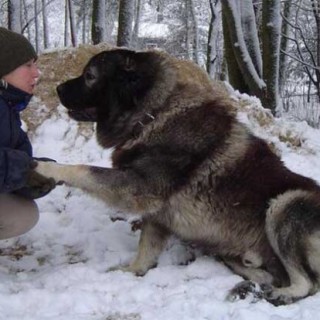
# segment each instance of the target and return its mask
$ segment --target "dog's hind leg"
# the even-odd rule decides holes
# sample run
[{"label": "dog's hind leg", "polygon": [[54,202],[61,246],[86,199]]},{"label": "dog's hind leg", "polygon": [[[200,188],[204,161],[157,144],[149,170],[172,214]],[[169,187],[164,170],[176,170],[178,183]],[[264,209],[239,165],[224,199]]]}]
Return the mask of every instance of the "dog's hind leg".
[{"label": "dog's hind leg", "polygon": [[227,266],[231,268],[235,273],[249,280],[259,284],[271,284],[273,281],[273,276],[268,272],[258,267],[251,267],[245,266],[240,260],[239,262],[234,259],[226,259],[224,258],[223,260]]},{"label": "dog's hind leg", "polygon": [[127,272],[131,272],[138,276],[142,276],[150,269],[156,266],[158,258],[160,254],[166,245],[167,239],[170,234],[166,229],[159,225],[152,222],[147,219],[144,219],[140,236],[138,253],[134,260],[130,265],[122,267],[116,267],[109,270],[121,270]]},{"label": "dog's hind leg", "polygon": [[268,272],[260,268],[259,266],[255,267],[251,267],[245,266],[241,260],[238,261],[234,259],[223,259],[226,265],[231,269],[237,274],[243,277],[248,280],[239,282],[234,288],[230,290],[226,298],[229,301],[234,301],[240,299],[244,299],[250,294],[252,294],[254,299],[258,300],[263,298],[266,290],[270,290],[272,284],[274,279],[272,275]]},{"label": "dog's hind leg", "polygon": [[[288,304],[311,294],[316,290],[320,268],[317,264],[320,260],[314,256],[318,255],[320,250],[316,243],[320,244],[320,238],[317,243],[315,236],[318,232],[320,224],[320,210],[319,195],[304,191],[298,190],[287,192],[279,196],[273,200],[267,213],[266,224],[266,231],[271,245],[281,261],[289,277],[290,283],[288,287],[273,288],[267,299],[271,302],[277,305],[282,304]],[[310,246],[313,238],[314,247]]]}]

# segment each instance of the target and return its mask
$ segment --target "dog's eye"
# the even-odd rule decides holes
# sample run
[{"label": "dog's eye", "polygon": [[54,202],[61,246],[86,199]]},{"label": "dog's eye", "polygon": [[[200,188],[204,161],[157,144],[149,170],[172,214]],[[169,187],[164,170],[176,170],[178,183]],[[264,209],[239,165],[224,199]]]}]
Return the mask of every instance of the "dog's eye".
[{"label": "dog's eye", "polygon": [[87,72],[85,75],[86,80],[90,81],[95,80],[96,77],[95,76],[93,73]]},{"label": "dog's eye", "polygon": [[97,74],[93,71],[95,70],[87,70],[84,75],[84,79],[87,86],[90,87],[91,87],[96,83],[97,79]]}]

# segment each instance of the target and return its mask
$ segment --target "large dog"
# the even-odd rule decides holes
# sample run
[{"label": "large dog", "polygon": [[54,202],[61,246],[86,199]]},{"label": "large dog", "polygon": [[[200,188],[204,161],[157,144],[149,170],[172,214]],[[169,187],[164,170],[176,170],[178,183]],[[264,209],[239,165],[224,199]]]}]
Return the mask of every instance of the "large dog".
[{"label": "large dog", "polygon": [[136,52],[124,49],[115,49],[96,54],[88,63],[81,76],[61,84],[57,89],[61,101],[69,110],[70,115],[76,119],[97,122],[97,139],[104,148],[114,147],[112,158],[114,168],[104,168],[85,165],[66,165],[39,161],[36,169],[39,173],[91,193],[117,209],[142,214],[143,224],[137,257],[130,265],[121,269],[140,275],[144,274],[155,265],[168,237],[173,234],[184,240],[202,245],[221,258],[235,272],[247,279],[230,291],[229,298],[245,296],[247,292],[254,291],[254,282],[263,285],[261,295],[275,304],[287,304],[316,292],[319,283],[320,265],[320,188],[314,181],[289,171],[263,140],[254,136],[236,118],[233,103],[226,95],[215,88],[205,72],[191,62],[181,61],[162,52],[154,51]]}]

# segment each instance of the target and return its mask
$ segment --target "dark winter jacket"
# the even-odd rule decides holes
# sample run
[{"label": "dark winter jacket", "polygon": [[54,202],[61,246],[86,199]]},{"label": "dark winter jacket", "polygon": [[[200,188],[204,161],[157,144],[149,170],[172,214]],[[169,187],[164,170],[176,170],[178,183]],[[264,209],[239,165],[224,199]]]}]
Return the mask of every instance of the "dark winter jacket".
[{"label": "dark winter jacket", "polygon": [[28,137],[21,127],[21,122],[19,112],[25,108],[29,102],[32,96],[14,87],[9,85],[6,87],[0,86],[0,193],[15,191],[25,185],[27,171],[29,170],[32,159],[32,147]]}]

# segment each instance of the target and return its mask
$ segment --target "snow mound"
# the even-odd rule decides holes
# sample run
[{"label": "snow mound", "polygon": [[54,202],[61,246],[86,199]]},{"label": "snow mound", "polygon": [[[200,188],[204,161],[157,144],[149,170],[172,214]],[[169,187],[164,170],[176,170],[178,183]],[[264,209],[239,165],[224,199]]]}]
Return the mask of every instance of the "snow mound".
[{"label": "snow mound", "polygon": [[[140,233],[139,228],[135,228],[134,217],[128,218],[112,210],[104,203],[78,190],[59,185],[47,196],[37,201],[40,209],[40,221],[34,229],[21,237],[0,242],[0,319],[13,320],[161,320],[200,320],[204,319],[217,320],[268,320],[312,320],[317,318],[320,311],[320,293],[289,306],[275,307],[265,301],[254,302],[254,297],[232,303],[224,301],[229,289],[242,279],[216,260],[199,254],[175,239],[171,240],[162,254],[157,268],[151,270],[142,278],[118,271],[106,272],[110,267],[129,262],[136,253]],[[269,141],[291,169],[312,177],[320,182],[320,133],[303,123],[296,123],[274,118],[269,112],[262,108],[259,100],[233,91],[232,95],[239,105],[238,116],[253,132]],[[68,117],[63,107],[59,106],[33,133],[33,143],[36,156],[47,156],[64,163],[84,163],[110,167],[110,151],[99,148],[90,128],[83,129],[79,124]]]}]

